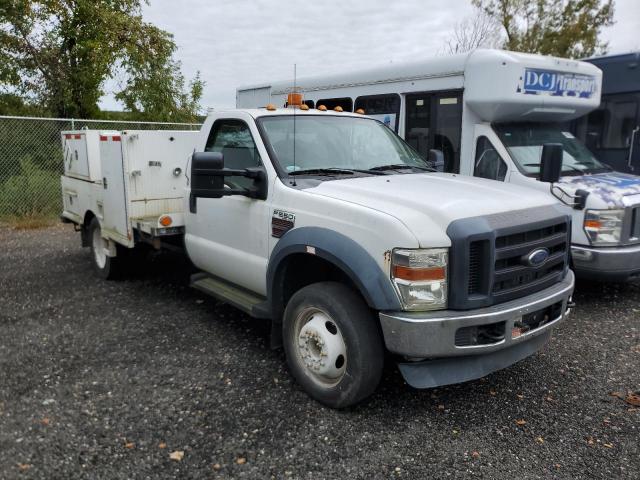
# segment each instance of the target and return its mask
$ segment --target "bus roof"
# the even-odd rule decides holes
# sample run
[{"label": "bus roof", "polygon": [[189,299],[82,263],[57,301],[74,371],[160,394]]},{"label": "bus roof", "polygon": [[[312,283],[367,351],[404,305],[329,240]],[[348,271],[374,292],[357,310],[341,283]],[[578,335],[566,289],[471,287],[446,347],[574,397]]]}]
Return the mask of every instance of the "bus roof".
[{"label": "bus roof", "polygon": [[[305,77],[297,79],[297,85],[306,92],[339,88],[417,80],[432,78],[464,75],[465,70],[467,65],[472,58],[490,63],[500,59],[510,63],[539,63],[543,60],[550,64],[572,64],[576,66],[582,62],[552,57],[501,50],[483,49],[477,49],[467,53],[438,57],[425,58],[418,61],[399,63],[391,63],[384,66],[323,76]],[[292,79],[270,83],[259,84],[239,87],[237,91],[253,90],[265,88],[270,88],[273,95],[284,94],[290,91],[292,86]]]}]

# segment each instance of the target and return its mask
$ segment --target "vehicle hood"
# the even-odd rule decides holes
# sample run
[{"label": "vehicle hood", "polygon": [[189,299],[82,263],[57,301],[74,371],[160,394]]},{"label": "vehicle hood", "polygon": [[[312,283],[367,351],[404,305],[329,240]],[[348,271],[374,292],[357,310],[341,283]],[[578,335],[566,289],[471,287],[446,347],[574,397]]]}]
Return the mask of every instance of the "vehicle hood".
[{"label": "vehicle hood", "polygon": [[395,217],[403,223],[415,236],[422,246],[441,246],[430,244],[439,233],[444,233],[451,222],[458,219],[500,213],[505,213],[548,205],[553,206],[558,204],[550,195],[527,188],[473,177],[442,173],[426,173],[424,174],[404,174],[354,178],[324,182],[308,190],[309,192],[356,204],[377,210]]},{"label": "vehicle hood", "polygon": [[640,177],[620,172],[609,172],[590,175],[572,176],[562,177],[556,185],[568,188],[574,191],[580,189],[590,192],[590,196],[597,196],[604,204],[604,208],[622,208],[640,203]]}]

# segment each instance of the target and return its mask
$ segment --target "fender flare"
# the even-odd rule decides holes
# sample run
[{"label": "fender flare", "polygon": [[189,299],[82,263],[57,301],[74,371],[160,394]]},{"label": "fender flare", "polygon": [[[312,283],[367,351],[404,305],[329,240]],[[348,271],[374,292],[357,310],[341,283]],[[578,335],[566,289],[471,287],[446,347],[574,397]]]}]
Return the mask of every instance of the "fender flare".
[{"label": "fender flare", "polygon": [[[383,271],[371,255],[360,245],[349,237],[329,229],[317,227],[301,227],[289,231],[278,241],[270,256],[267,272],[267,295],[272,308],[276,307],[274,292],[276,288],[276,283],[283,261],[292,254],[303,253],[317,256],[329,262],[345,273],[359,290],[370,307],[376,310],[401,310],[401,304],[389,277]],[[315,251],[310,252],[308,247],[312,247]]]}]

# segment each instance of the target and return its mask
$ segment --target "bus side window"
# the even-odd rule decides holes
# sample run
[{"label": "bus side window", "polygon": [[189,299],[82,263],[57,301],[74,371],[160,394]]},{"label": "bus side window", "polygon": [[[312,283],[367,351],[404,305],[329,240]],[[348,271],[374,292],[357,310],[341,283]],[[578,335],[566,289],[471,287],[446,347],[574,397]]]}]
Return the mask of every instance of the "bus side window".
[{"label": "bus side window", "polygon": [[323,99],[316,101],[316,106],[324,105],[328,110],[332,110],[339,105],[345,112],[353,112],[353,100],[347,96],[342,98]]},{"label": "bus side window", "polygon": [[481,136],[477,140],[475,159],[474,176],[493,180],[504,181],[507,173],[507,166],[487,137]]},{"label": "bus side window", "polygon": [[382,94],[380,95],[371,95],[358,97],[355,102],[355,112],[359,109],[364,110],[365,114],[378,120],[397,133],[398,129],[401,99],[398,94]]}]

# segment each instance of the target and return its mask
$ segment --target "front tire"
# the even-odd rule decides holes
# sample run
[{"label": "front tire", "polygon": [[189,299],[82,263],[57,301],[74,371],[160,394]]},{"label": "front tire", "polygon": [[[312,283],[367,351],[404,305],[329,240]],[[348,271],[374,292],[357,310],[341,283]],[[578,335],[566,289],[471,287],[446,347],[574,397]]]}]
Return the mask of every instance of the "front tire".
[{"label": "front tire", "polygon": [[380,381],[384,363],[384,347],[376,320],[362,298],[346,285],[334,282],[321,282],[302,288],[292,296],[286,307],[283,320],[283,341],[289,368],[297,381],[311,397],[332,408],[343,408],[356,404],[373,393]]},{"label": "front tire", "polygon": [[[97,218],[94,217],[89,226],[89,238],[91,242],[91,253],[94,270],[99,277],[105,279],[111,280],[121,277],[123,270],[123,260],[121,255],[114,257],[108,256],[106,252],[108,245],[107,240],[102,237],[100,224]],[[121,253],[119,250],[117,253]]]}]

